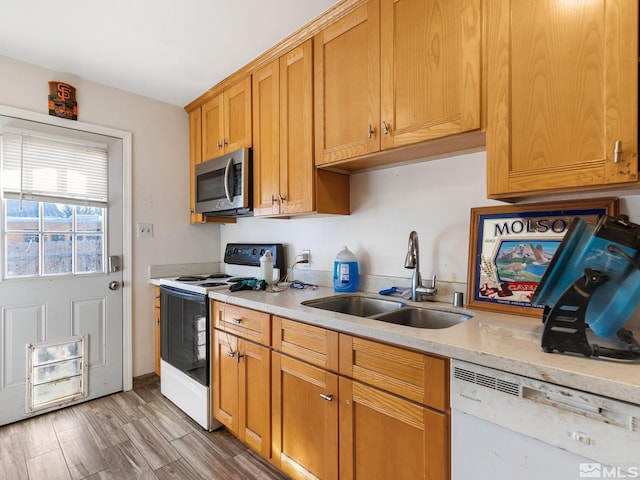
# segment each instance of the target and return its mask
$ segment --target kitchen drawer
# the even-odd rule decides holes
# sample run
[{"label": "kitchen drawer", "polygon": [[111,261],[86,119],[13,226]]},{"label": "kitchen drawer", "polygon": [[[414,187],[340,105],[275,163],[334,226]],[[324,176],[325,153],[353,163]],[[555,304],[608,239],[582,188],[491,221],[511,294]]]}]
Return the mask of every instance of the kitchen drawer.
[{"label": "kitchen drawer", "polygon": [[338,371],[338,333],[330,330],[279,317],[273,316],[273,348],[278,351],[322,368],[334,371]]},{"label": "kitchen drawer", "polygon": [[449,404],[448,359],[423,354],[347,335],[340,334],[339,346],[340,354],[340,373],[349,377],[436,409],[442,411],[449,411]]},{"label": "kitchen drawer", "polygon": [[224,331],[232,333],[242,338],[248,339],[266,346],[270,346],[270,315],[265,313],[216,301],[212,301],[212,312],[215,328]]}]

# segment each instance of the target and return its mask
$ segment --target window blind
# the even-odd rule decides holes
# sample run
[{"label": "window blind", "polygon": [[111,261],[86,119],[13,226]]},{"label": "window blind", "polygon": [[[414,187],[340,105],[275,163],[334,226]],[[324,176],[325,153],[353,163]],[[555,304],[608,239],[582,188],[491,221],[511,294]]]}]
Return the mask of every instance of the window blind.
[{"label": "window blind", "polygon": [[2,191],[4,197],[58,203],[62,202],[101,206],[105,206],[108,198],[108,158],[106,146],[95,145],[55,138],[50,138],[29,133],[16,133],[4,131],[2,135]]}]

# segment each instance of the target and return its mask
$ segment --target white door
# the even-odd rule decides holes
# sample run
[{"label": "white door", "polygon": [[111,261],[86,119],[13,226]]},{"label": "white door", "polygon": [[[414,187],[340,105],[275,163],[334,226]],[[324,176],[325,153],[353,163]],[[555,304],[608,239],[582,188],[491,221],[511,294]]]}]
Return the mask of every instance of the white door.
[{"label": "white door", "polygon": [[[0,171],[3,195],[1,213],[2,237],[0,293],[0,425],[25,418],[29,416],[123,390],[123,318],[122,267],[110,269],[109,256],[117,257],[123,265],[123,213],[122,140],[63,128],[25,122],[0,116],[0,131],[10,132],[3,135],[6,140],[12,133],[26,131],[63,141],[68,137],[82,144],[104,149],[107,159],[108,198],[106,202],[62,199],[47,201],[47,196],[35,195],[18,198],[6,190],[11,173],[4,168]],[[34,380],[36,386],[28,383],[28,345],[49,344],[85,334],[87,341],[86,358],[82,359],[88,366],[86,396],[56,402],[57,390],[64,392],[64,380],[55,375]],[[87,168],[83,171],[70,172],[68,181],[77,186],[102,173]],[[33,175],[42,175],[44,180],[49,180],[61,174],[38,166]],[[36,391],[35,395],[53,396],[34,410],[30,403]],[[58,369],[54,361],[48,368],[57,372],[65,370],[64,361]]]}]

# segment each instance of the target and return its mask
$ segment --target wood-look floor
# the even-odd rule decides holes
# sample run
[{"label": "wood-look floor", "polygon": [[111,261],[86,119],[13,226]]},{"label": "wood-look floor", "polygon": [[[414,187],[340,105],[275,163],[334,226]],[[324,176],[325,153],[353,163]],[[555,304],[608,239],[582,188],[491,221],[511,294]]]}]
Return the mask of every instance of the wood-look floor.
[{"label": "wood-look floor", "polygon": [[150,479],[210,480],[225,479],[252,480],[256,479],[281,480],[284,476],[224,429],[207,433],[160,394],[158,376],[148,375],[134,380],[134,390],[112,395],[1,427],[0,432],[0,480],[35,480],[82,479],[99,480]]}]

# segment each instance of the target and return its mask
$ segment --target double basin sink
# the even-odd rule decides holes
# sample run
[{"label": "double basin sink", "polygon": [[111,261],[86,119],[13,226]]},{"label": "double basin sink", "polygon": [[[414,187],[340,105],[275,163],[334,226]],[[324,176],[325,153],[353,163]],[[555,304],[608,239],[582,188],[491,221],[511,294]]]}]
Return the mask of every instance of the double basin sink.
[{"label": "double basin sink", "polygon": [[384,299],[376,297],[357,294],[341,294],[334,296],[305,301],[301,303],[307,306],[340,313],[369,318],[385,322],[424,329],[440,329],[450,327],[468,320],[471,316],[465,313],[440,310],[430,307],[419,307],[401,302],[393,299]]}]

